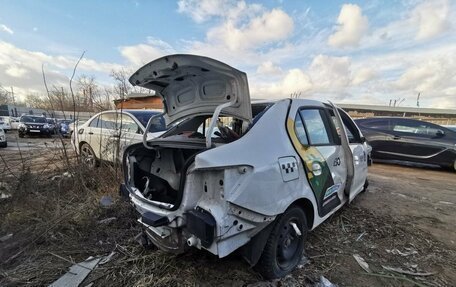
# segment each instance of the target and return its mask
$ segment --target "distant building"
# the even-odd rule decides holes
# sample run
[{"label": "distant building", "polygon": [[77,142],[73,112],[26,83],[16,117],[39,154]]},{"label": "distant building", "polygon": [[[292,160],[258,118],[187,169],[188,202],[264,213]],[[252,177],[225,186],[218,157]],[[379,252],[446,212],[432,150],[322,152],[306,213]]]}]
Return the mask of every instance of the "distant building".
[{"label": "distant building", "polygon": [[386,106],[370,105],[348,104],[338,104],[338,106],[342,108],[354,118],[375,117],[384,116],[403,117],[414,118],[432,122],[437,124],[448,125],[456,124],[456,109],[442,109],[428,108],[406,107],[396,107]]},{"label": "distant building", "polygon": [[137,93],[133,93],[128,95],[127,99],[122,99],[114,100],[115,105],[116,109],[151,109],[162,110],[163,106],[162,99],[158,96],[147,94]]},{"label": "distant building", "polygon": [[4,116],[19,117],[24,114],[42,115],[49,116],[50,116],[48,112],[42,109],[30,108],[22,106],[10,105],[0,105],[0,116]]}]

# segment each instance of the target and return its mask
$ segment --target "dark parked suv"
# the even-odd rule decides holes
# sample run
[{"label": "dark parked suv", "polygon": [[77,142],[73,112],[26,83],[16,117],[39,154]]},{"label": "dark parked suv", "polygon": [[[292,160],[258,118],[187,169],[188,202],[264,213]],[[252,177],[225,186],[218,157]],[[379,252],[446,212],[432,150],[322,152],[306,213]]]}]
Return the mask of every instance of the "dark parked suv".
[{"label": "dark parked suv", "polygon": [[439,165],[446,168],[450,167],[456,170],[456,132],[441,126],[427,122],[412,119],[402,118],[387,117],[383,118],[369,118],[356,120],[357,124],[373,149],[372,154],[372,158],[401,160],[415,162]]},{"label": "dark parked suv", "polygon": [[18,134],[20,138],[24,137],[26,135],[40,135],[51,136],[51,131],[52,133],[51,127],[47,122],[45,117],[36,116],[30,115],[25,115],[20,118],[20,122],[18,126]]}]

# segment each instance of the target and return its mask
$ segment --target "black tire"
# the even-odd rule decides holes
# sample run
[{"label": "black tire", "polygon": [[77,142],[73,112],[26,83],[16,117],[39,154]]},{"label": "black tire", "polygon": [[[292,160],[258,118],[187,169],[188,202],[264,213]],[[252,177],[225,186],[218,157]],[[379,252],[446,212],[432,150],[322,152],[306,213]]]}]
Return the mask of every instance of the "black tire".
[{"label": "black tire", "polygon": [[19,133],[19,135],[18,133],[19,138],[24,138],[24,134]]},{"label": "black tire", "polygon": [[0,147],[5,148],[7,147],[7,142],[3,142],[5,143],[1,143],[0,146]]},{"label": "black tire", "polygon": [[[305,213],[299,206],[292,206],[275,220],[275,225],[271,233],[261,256],[255,268],[265,279],[270,279],[281,278],[288,274],[298,265],[301,260],[304,248],[304,245],[308,231]],[[291,223],[295,223],[301,233],[300,237],[295,231]]]},{"label": "black tire", "polygon": [[366,178],[363,188],[364,189],[360,192],[366,192],[368,190],[369,182],[367,178]]},{"label": "black tire", "polygon": [[83,165],[84,164],[88,167],[90,168],[94,168],[98,166],[98,160],[93,150],[89,144],[87,143],[83,143],[80,148],[80,154]]}]

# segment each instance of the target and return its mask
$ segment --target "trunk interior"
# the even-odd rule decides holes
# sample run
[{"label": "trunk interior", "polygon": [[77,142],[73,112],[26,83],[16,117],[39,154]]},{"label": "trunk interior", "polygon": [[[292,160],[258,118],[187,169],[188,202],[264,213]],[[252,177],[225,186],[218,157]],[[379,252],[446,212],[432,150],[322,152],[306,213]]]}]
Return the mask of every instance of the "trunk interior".
[{"label": "trunk interior", "polygon": [[136,188],[142,193],[144,197],[152,201],[166,204],[171,209],[177,209],[181,202],[185,179],[186,171],[194,161],[195,155],[205,148],[173,148],[169,147],[163,148],[157,147],[152,150],[140,145],[129,153],[130,168],[132,169],[130,173],[133,177],[129,185]]}]

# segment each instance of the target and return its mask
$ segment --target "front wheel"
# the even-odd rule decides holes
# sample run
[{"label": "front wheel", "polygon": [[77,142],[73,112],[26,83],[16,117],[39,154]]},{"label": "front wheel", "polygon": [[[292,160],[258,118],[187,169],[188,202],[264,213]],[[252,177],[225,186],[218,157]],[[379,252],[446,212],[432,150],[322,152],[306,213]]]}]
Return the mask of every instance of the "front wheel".
[{"label": "front wheel", "polygon": [[96,167],[98,162],[94,152],[90,145],[88,143],[84,143],[81,145],[80,152],[81,158],[83,163],[90,168],[94,168]]},{"label": "front wheel", "polygon": [[304,244],[308,230],[304,211],[299,206],[293,206],[287,210],[279,217],[276,220],[275,226],[270,235],[259,261],[255,267],[258,272],[266,279],[271,279],[283,277],[292,271],[298,264],[301,260],[304,248]]}]

